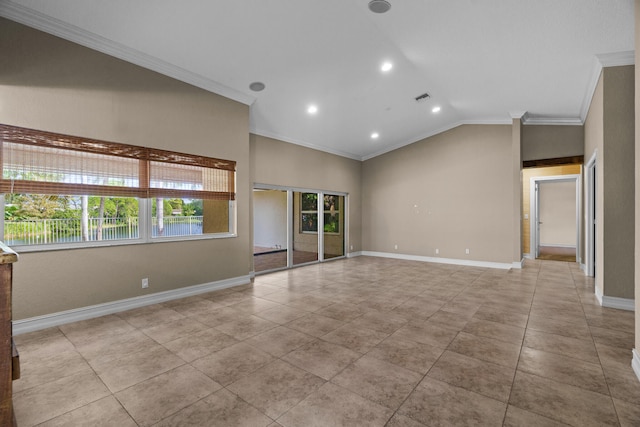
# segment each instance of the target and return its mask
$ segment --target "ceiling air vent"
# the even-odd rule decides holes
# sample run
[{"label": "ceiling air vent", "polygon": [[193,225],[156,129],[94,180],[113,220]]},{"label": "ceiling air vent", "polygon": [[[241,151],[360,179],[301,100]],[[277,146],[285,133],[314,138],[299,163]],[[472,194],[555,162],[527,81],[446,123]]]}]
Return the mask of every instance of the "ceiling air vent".
[{"label": "ceiling air vent", "polygon": [[430,98],[430,96],[427,92],[416,97],[415,100],[418,102],[422,102]]},{"label": "ceiling air vent", "polygon": [[384,0],[371,0],[368,4],[370,11],[381,14],[386,12],[391,8],[391,4],[388,1]]}]

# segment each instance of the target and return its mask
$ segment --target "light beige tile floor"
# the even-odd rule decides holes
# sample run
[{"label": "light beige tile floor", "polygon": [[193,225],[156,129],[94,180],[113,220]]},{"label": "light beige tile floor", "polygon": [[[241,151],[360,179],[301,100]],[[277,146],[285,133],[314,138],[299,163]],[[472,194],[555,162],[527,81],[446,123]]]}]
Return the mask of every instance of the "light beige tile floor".
[{"label": "light beige tile floor", "polygon": [[14,402],[19,426],[284,426],[475,426],[640,425],[640,384],[630,366],[634,332],[634,313],[600,307],[594,297],[593,283],[573,263],[529,260],[523,270],[499,270],[360,257],[258,276],[252,284],[48,329],[15,337],[21,354],[22,378],[14,383]]}]

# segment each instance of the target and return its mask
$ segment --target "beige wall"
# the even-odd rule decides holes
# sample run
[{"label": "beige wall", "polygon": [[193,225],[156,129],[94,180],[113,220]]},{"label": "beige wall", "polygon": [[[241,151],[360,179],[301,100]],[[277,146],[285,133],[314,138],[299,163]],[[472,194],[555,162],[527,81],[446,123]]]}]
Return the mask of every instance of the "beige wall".
[{"label": "beige wall", "polygon": [[577,241],[577,224],[576,217],[577,213],[576,204],[576,181],[566,182],[564,181],[558,182],[547,181],[549,182],[542,182],[539,187],[540,195],[540,220],[542,223],[540,226],[540,245],[576,247]]},{"label": "beige wall", "polygon": [[270,248],[274,248],[278,247],[285,249],[287,248],[287,195],[286,191],[272,190],[253,191],[253,219],[254,241],[254,245]]},{"label": "beige wall", "polygon": [[251,134],[250,138],[252,173],[251,179],[253,183],[273,185],[306,189],[322,190],[330,193],[337,192],[348,193],[348,231],[347,252],[356,252],[362,250],[361,223],[361,178],[362,162],[265,137]]},{"label": "beige wall", "polygon": [[[366,161],[363,165],[363,250],[435,257],[435,248],[440,250],[439,257],[494,262],[512,263],[513,253],[513,208],[512,125],[464,125]],[[470,248],[470,255],[465,254],[465,248]]]},{"label": "beige wall", "polygon": [[604,180],[603,184],[604,222],[605,291],[604,295],[634,299],[634,197],[635,193],[634,176],[634,160],[635,156],[634,141],[635,132],[634,119],[634,78],[635,72],[633,66],[604,68],[604,118]]},{"label": "beige wall", "polygon": [[[29,253],[23,253],[15,265],[14,296],[14,318],[19,319],[187,286],[247,275],[250,271],[249,210],[250,191],[249,170],[249,107],[91,50],[0,18],[0,49],[2,56],[0,79],[0,123],[124,143],[178,151],[233,160],[237,162],[237,238],[232,238]],[[150,289],[141,290],[142,277],[150,278]]]},{"label": "beige wall", "polygon": [[584,126],[556,125],[525,125],[523,127],[522,144],[523,142],[522,153],[523,161],[579,156],[584,154]]},{"label": "beige wall", "polygon": [[604,68],[596,89],[585,124],[585,161],[589,160],[597,149],[596,166],[596,216],[597,220],[596,235],[596,287],[601,294],[607,296],[634,299],[634,292],[634,201],[634,136],[635,132],[634,119],[634,66],[628,66]]}]

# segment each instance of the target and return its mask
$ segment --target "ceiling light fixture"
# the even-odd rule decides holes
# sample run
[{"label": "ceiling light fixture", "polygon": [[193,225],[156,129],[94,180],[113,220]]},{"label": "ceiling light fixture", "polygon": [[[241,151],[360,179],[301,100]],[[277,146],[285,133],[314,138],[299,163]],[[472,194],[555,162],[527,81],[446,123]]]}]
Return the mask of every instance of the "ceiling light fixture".
[{"label": "ceiling light fixture", "polygon": [[371,139],[377,139],[379,136],[380,135],[376,132],[373,132],[371,135]]},{"label": "ceiling light fixture", "polygon": [[392,63],[387,61],[382,64],[381,69],[382,72],[386,72],[390,71],[393,67],[393,65]]},{"label": "ceiling light fixture", "polygon": [[441,108],[440,106],[436,106],[432,108],[432,112],[435,113],[436,113],[440,112]]},{"label": "ceiling light fixture", "polygon": [[249,87],[250,89],[255,92],[259,92],[265,89],[265,84],[261,82],[254,82],[249,85]]},{"label": "ceiling light fixture", "polygon": [[318,110],[317,106],[313,105],[311,105],[307,108],[307,112],[310,114],[316,114]]},{"label": "ceiling light fixture", "polygon": [[382,13],[386,13],[391,8],[391,4],[388,1],[384,0],[371,0],[368,4],[369,10],[372,12],[381,14]]}]

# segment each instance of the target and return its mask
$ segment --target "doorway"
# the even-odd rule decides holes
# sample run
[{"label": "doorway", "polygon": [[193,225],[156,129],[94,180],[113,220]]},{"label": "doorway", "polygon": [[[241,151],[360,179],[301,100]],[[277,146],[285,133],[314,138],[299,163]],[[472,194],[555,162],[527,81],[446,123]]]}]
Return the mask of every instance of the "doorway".
[{"label": "doorway", "polygon": [[253,256],[255,273],[265,273],[345,257],[347,229],[347,194],[341,193],[263,185],[254,185],[253,197],[254,252]]},{"label": "doorway", "polygon": [[537,259],[573,262],[579,262],[580,234],[580,175],[563,175],[557,176],[531,177],[530,194],[532,217],[530,223],[531,246],[530,253]]}]

